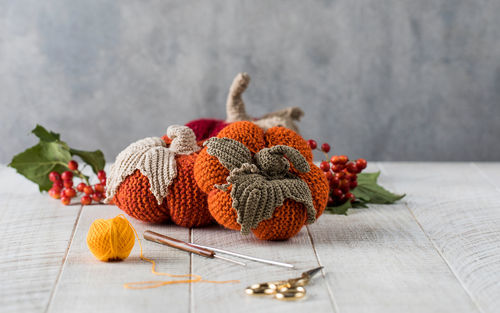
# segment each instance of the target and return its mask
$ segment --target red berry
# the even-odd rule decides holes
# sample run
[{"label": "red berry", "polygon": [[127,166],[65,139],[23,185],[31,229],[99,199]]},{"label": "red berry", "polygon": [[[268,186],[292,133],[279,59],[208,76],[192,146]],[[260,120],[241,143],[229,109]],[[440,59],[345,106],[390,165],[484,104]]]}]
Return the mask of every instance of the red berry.
[{"label": "red berry", "polygon": [[350,183],[348,183],[343,185],[339,188],[341,189],[343,193],[345,193],[349,192],[350,189],[349,184]]},{"label": "red berry", "polygon": [[94,187],[94,189],[96,192],[103,193],[105,192],[105,188],[104,185],[100,184],[95,184]]},{"label": "red berry", "polygon": [[101,180],[100,178],[100,183],[105,186],[106,186],[106,183],[107,179],[106,178],[102,178]]},{"label": "red berry", "polygon": [[331,180],[331,186],[334,187],[338,187],[340,183],[340,179],[338,177],[334,176]]},{"label": "red berry", "polygon": [[330,145],[327,143],[323,143],[321,146],[321,150],[326,153],[328,153],[330,150]]},{"label": "red berry", "polygon": [[352,193],[348,192],[345,194],[345,195],[347,199],[348,199],[352,202],[354,202],[356,198],[355,197]]},{"label": "red berry", "polygon": [[66,171],[64,172],[63,172],[61,176],[63,180],[63,181],[72,180],[73,176],[73,173],[70,171]]},{"label": "red berry", "polygon": [[325,172],[328,172],[330,169],[330,164],[326,161],[322,161],[320,164],[320,169]]},{"label": "red berry", "polygon": [[63,196],[61,198],[61,203],[65,205],[69,205],[71,201],[71,199],[69,197]]},{"label": "red berry", "polygon": [[96,202],[100,202],[101,199],[103,199],[103,195],[99,192],[95,192],[92,196],[92,199]]},{"label": "red berry", "polygon": [[333,164],[339,164],[339,156],[335,155],[331,157],[330,162]]},{"label": "red berry", "polygon": [[335,200],[331,197],[328,198],[327,206],[333,206],[335,202]]},{"label": "red berry", "polygon": [[317,142],[315,140],[311,139],[307,141],[309,142],[308,143],[311,149],[313,150],[317,148]]},{"label": "red berry", "polygon": [[83,192],[88,195],[90,195],[94,193],[94,191],[91,186],[86,186],[83,188]]},{"label": "red berry", "polygon": [[331,171],[329,169],[328,171],[324,173],[327,180],[330,181],[333,179],[333,175]]},{"label": "red berry", "polygon": [[90,205],[92,201],[91,197],[90,197],[86,195],[82,197],[81,200],[80,199],[82,205]]},{"label": "red berry", "polygon": [[59,180],[60,181],[57,181],[53,183],[53,187],[59,187],[57,188],[62,189],[64,187],[63,182]]},{"label": "red berry", "polygon": [[56,182],[61,180],[61,177],[59,173],[54,171],[50,172],[49,176],[49,180],[53,182]]},{"label": "red berry", "polygon": [[339,155],[339,160],[340,164],[346,164],[349,160],[347,156],[345,155],[341,155],[340,157]]},{"label": "red berry", "polygon": [[51,189],[56,190],[58,192],[60,192],[62,188],[62,182],[61,184],[55,183],[53,184]]},{"label": "red berry", "polygon": [[362,170],[366,168],[367,166],[367,161],[364,159],[358,159],[356,162],[356,164],[358,168],[358,169]]},{"label": "red berry", "polygon": [[67,188],[63,190],[64,196],[69,197],[67,198],[72,198],[76,196],[76,191],[72,188]]},{"label": "red berry", "polygon": [[99,170],[97,174],[98,179],[101,180],[106,178],[106,172],[103,170]]},{"label": "red berry", "polygon": [[336,173],[337,173],[341,172],[344,168],[344,165],[340,164],[336,164],[332,166],[332,171]]},{"label": "red berry", "polygon": [[82,182],[83,183],[79,183],[76,188],[79,192],[83,192],[84,191],[84,187],[87,186],[86,184]]},{"label": "red berry", "polygon": [[350,189],[352,189],[356,188],[358,184],[357,181],[351,181],[349,185]]},{"label": "red berry", "polygon": [[67,165],[70,170],[74,171],[78,169],[78,163],[74,160],[72,160],[68,162],[68,165]]},{"label": "red berry", "polygon": [[63,183],[63,184],[65,188],[69,188],[73,187],[73,181],[71,180],[65,180]]},{"label": "red berry", "polygon": [[55,199],[59,199],[61,195],[60,193],[60,189],[54,189],[54,187],[50,189],[49,192],[48,192],[51,197]]},{"label": "red berry", "polygon": [[344,178],[345,177],[345,173],[343,172],[336,172],[334,176],[340,179]]},{"label": "red berry", "polygon": [[332,193],[336,198],[337,196],[337,198],[342,196],[343,194],[342,190],[340,189],[336,189],[338,188],[334,189],[333,189]]},{"label": "red berry", "polygon": [[350,163],[347,163],[346,168],[350,173],[354,173],[352,174],[358,173],[358,169],[355,163],[353,162],[348,162]]}]

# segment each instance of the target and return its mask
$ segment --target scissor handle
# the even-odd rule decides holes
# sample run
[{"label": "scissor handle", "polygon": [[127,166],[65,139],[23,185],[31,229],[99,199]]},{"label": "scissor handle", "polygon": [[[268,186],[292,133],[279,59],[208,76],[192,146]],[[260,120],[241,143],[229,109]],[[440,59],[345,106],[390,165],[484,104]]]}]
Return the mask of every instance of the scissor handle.
[{"label": "scissor handle", "polygon": [[297,300],[302,298],[305,297],[306,293],[306,289],[304,287],[300,286],[293,286],[289,287],[282,287],[275,293],[274,298],[280,300]]},{"label": "scissor handle", "polygon": [[271,295],[276,293],[278,289],[288,284],[288,282],[286,281],[276,281],[274,282],[269,282],[254,284],[250,286],[245,289],[246,294],[253,295]]}]

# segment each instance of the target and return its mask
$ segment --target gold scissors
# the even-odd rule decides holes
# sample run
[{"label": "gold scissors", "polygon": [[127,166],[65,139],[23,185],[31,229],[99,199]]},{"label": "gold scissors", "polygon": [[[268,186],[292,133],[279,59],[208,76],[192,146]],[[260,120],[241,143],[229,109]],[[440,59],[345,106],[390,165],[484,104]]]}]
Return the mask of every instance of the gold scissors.
[{"label": "gold scissors", "polygon": [[302,273],[300,277],[290,279],[282,281],[277,281],[261,283],[255,284],[250,286],[245,289],[246,294],[251,295],[273,295],[275,299],[282,300],[297,300],[303,298],[306,294],[306,289],[303,287],[308,284],[312,277],[313,276],[320,271],[323,267],[322,266],[307,271]]}]

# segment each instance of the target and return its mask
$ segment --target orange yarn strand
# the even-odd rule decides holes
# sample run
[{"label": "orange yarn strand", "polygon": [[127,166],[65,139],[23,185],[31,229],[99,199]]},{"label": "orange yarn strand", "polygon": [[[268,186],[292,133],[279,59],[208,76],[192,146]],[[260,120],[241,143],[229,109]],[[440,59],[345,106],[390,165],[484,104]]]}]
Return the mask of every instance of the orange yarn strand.
[{"label": "orange yarn strand", "polygon": [[156,271],[156,263],[155,261],[144,256],[141,241],[136,230],[126,218],[123,214],[117,216],[119,216],[125,219],[128,223],[132,229],[138,241],[140,248],[140,258],[143,260],[152,264],[151,270],[152,274],[159,276],[166,276],[175,278],[189,277],[193,279],[176,280],[164,281],[159,280],[155,281],[143,281],[126,283],[122,286],[127,289],[150,289],[172,284],[189,283],[201,282],[222,284],[223,283],[239,283],[239,280],[217,281],[203,280],[200,275],[192,274],[177,275],[164,272],[160,272]]}]

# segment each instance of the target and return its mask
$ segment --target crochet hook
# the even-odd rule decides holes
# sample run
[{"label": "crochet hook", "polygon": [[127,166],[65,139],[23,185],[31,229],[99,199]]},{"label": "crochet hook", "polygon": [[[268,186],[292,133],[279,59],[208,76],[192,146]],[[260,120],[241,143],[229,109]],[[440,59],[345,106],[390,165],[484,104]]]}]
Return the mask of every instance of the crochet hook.
[{"label": "crochet hook", "polygon": [[294,268],[294,265],[287,263],[286,263],[259,258],[246,255],[216,248],[201,245],[197,244],[191,243],[191,245],[201,248],[213,250],[213,251],[230,255],[245,259],[251,260],[257,262],[268,264],[285,267],[290,268]]},{"label": "crochet hook", "polygon": [[209,258],[216,258],[244,266],[247,264],[241,262],[220,256],[215,253],[215,251],[205,248],[198,247],[186,242],[173,238],[148,230],[144,232],[144,238],[147,240],[179,249],[184,251],[193,253]]}]

